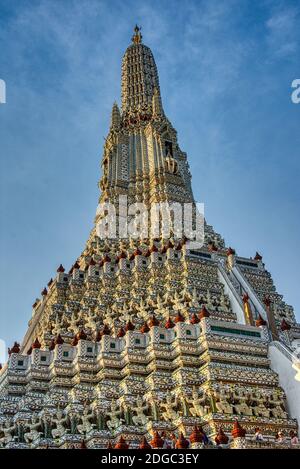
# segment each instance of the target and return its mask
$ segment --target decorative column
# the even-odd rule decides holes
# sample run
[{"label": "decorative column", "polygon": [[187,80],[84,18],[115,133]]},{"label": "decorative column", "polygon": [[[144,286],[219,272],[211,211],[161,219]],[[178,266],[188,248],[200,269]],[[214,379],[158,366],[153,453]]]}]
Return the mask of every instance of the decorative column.
[{"label": "decorative column", "polygon": [[280,328],[282,332],[281,335],[286,343],[290,345],[291,344],[290,335],[289,330],[290,332],[291,326],[283,317]]},{"label": "decorative column", "polygon": [[232,270],[235,264],[235,254],[236,254],[235,250],[230,247],[229,247],[227,251],[227,266],[229,270]]},{"label": "decorative column", "polygon": [[264,299],[264,303],[266,308],[268,322],[272,337],[273,340],[277,340],[278,338],[278,331],[277,331],[275,322],[274,315],[271,309],[271,303],[272,303],[269,297],[266,296]]},{"label": "decorative column", "polygon": [[251,325],[253,326],[254,324],[253,316],[251,308],[249,301],[249,297],[247,293],[246,292],[243,296],[244,314],[246,324]]}]

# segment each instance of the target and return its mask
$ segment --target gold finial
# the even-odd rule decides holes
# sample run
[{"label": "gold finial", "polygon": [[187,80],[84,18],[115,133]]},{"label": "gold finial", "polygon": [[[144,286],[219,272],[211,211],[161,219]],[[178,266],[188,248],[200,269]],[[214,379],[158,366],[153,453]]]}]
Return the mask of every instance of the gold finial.
[{"label": "gold finial", "polygon": [[134,29],[134,33],[135,32],[133,36],[132,37],[132,41],[136,44],[140,44],[142,40],[142,36],[140,30],[141,32],[141,27],[139,27],[136,25]]}]

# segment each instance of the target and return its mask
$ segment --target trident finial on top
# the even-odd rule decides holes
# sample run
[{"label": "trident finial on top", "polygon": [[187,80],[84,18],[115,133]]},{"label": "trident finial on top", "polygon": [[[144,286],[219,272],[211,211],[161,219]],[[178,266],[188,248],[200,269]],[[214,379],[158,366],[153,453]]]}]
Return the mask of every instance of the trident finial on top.
[{"label": "trident finial on top", "polygon": [[134,33],[135,32],[133,36],[132,37],[132,41],[136,44],[137,44],[141,43],[142,39],[142,36],[140,30],[141,32],[141,27],[139,27],[136,25],[134,29]]}]

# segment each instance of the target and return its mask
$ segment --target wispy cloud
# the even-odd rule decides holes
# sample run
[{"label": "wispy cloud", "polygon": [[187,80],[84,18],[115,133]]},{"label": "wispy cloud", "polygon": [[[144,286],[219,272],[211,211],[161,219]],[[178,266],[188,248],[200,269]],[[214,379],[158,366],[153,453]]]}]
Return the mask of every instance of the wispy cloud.
[{"label": "wispy cloud", "polygon": [[288,7],[284,4],[279,7],[276,7],[269,18],[266,22],[267,34],[267,42],[275,57],[280,58],[289,57],[295,55],[299,50],[299,36],[300,38],[299,24],[300,8],[292,7]]}]

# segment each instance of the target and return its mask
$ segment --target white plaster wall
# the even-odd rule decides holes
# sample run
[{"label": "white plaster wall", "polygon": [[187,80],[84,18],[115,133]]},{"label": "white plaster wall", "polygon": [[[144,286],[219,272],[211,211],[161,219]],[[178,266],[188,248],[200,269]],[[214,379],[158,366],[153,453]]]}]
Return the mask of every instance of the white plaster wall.
[{"label": "white plaster wall", "polygon": [[271,343],[269,346],[268,356],[271,361],[271,367],[279,376],[279,380],[280,384],[284,390],[287,398],[287,404],[289,415],[293,418],[297,419],[299,427],[300,429],[300,361],[298,361],[298,373],[296,367],[295,363],[293,369],[293,362],[286,357],[281,350]]},{"label": "white plaster wall", "polygon": [[224,286],[224,292],[229,298],[231,305],[233,313],[235,313],[237,318],[237,322],[240,324],[246,324],[244,312],[242,307],[240,303],[237,299],[238,295],[235,291],[233,286],[230,285],[230,281],[227,276],[224,275],[224,274],[219,267],[218,272],[219,279]]}]

